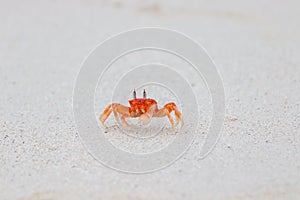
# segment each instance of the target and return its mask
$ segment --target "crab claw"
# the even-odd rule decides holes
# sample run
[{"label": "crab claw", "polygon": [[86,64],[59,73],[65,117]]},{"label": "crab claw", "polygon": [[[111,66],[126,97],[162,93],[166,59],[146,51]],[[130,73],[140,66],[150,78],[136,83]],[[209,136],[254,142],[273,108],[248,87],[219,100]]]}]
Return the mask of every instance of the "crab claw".
[{"label": "crab claw", "polygon": [[144,113],[146,114],[143,114],[139,117],[138,122],[138,124],[141,124],[146,125],[150,123],[151,122],[151,118],[149,114],[148,113]]}]

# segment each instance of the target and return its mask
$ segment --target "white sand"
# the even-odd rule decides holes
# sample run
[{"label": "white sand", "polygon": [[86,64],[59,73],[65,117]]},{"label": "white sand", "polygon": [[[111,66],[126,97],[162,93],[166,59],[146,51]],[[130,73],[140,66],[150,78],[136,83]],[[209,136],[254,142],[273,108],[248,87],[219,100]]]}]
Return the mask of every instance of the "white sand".
[{"label": "white sand", "polygon": [[[133,1],[126,3],[119,1],[89,1],[64,1],[2,1],[0,8],[0,159],[0,199],[195,199],[300,199],[300,193],[300,23],[299,1],[229,1],[191,2],[171,1],[167,2]],[[217,65],[224,84],[226,96],[226,118],[221,138],[213,152],[205,160],[199,160],[199,146],[205,137],[205,133],[198,133],[196,140],[190,150],[172,166],[154,173],[143,175],[124,174],[103,166],[90,155],[82,145],[75,127],[72,110],[72,89],[82,61],[97,44],[113,34],[140,26],[160,26],[174,29],[185,33],[204,45]],[[114,140],[122,140],[122,137],[115,137]],[[109,123],[114,123],[112,117]]]}]

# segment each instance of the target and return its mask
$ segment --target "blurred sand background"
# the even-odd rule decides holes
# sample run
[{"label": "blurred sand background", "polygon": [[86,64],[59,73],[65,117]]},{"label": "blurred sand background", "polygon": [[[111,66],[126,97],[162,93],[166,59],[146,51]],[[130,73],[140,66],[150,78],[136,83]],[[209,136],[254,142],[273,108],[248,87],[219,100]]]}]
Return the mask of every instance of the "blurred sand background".
[{"label": "blurred sand background", "polygon": [[[0,199],[169,199],[300,199],[300,194],[300,20],[300,2],[295,0],[231,1],[123,1],[74,1],[0,1],[0,8],[0,193]],[[82,145],[75,127],[72,110],[72,89],[82,61],[95,46],[108,37],[121,31],[144,26],[159,26],[174,29],[189,35],[205,47],[215,62],[223,80],[226,97],[226,117],[221,137],[216,147],[206,159],[199,160],[199,145],[203,136],[197,137],[191,149],[179,160],[170,167],[151,174],[134,175],[117,172],[102,165],[91,156]]]}]

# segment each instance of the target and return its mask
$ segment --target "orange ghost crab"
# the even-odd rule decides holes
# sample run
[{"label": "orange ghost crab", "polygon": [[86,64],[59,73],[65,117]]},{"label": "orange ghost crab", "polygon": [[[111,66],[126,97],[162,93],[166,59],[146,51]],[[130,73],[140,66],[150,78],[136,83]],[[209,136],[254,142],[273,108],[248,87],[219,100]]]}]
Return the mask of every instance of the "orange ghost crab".
[{"label": "orange ghost crab", "polygon": [[[126,118],[134,118],[139,117],[138,122],[139,124],[148,125],[151,121],[152,117],[163,117],[167,116],[169,121],[173,128],[180,122],[182,128],[183,122],[182,116],[174,102],[170,102],[164,105],[164,107],[159,109],[156,100],[152,99],[146,97],[146,91],[144,90],[143,94],[143,98],[136,98],[136,92],[134,89],[133,94],[133,99],[129,101],[130,106],[128,107],[121,104],[115,103],[108,105],[100,116],[100,120],[103,126],[103,127],[107,128],[104,123],[113,111],[116,120],[118,121],[119,119],[118,115],[121,115],[121,122],[126,128],[130,128],[130,125],[127,123]],[[174,121],[170,113],[172,112],[173,110],[176,118],[176,122],[174,125]]]}]

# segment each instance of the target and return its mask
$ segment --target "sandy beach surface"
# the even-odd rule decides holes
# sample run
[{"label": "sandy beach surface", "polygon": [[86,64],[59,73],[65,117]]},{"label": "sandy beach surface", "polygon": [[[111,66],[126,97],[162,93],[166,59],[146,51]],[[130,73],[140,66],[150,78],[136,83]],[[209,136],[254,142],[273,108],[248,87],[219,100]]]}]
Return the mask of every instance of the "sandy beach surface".
[{"label": "sandy beach surface", "polygon": [[[300,20],[300,1],[257,0],[253,1],[178,1],[93,1],[16,1],[0,2],[0,193],[0,199],[20,199],[25,200],[48,199],[242,199],[300,199]],[[137,175],[118,172],[99,163],[83,146],[76,128],[72,108],[72,96],[74,84],[82,63],[89,53],[101,42],[110,36],[126,30],[145,26],[165,27],[185,33],[203,45],[215,63],[223,82],[226,100],[224,125],[219,141],[211,153],[204,159],[199,158],[200,148],[207,134],[211,112],[209,97],[205,90],[199,95],[201,115],[200,119],[201,127],[196,134],[195,141],[191,147],[180,159],[170,166],[157,172]],[[112,116],[107,122],[111,127],[104,137],[123,150],[148,152],[168,144],[175,136],[165,131],[158,138],[145,145],[129,141],[113,126],[114,120]],[[171,98],[167,92],[157,91],[153,87],[149,95],[160,98],[160,106]],[[100,101],[101,89],[96,94],[96,115],[100,114],[106,105]],[[110,91],[113,83],[113,76],[107,78],[104,90]],[[193,88],[201,90],[202,83],[194,81]],[[139,58],[141,62],[148,58],[146,54]],[[189,74],[188,79],[193,81],[193,74]]]}]

